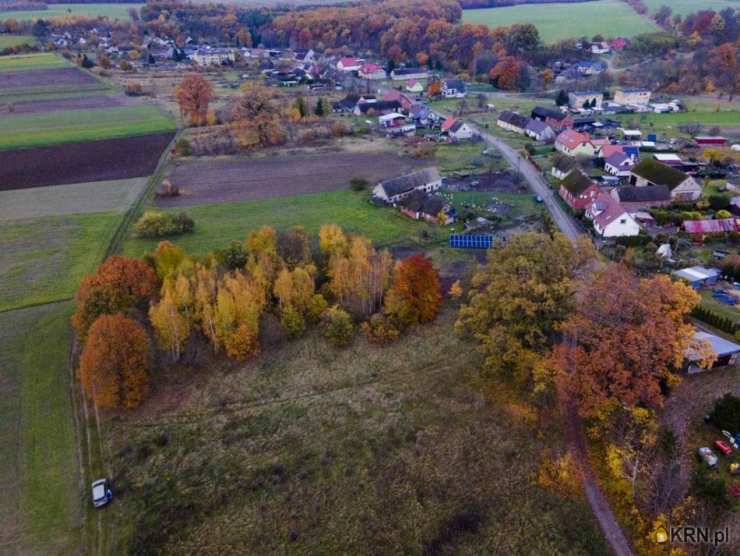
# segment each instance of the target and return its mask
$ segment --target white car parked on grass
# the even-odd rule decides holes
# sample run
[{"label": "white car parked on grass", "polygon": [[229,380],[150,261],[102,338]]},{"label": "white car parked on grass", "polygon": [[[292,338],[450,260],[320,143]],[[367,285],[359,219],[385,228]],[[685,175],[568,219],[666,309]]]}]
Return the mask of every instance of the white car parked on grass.
[{"label": "white car parked on grass", "polygon": [[101,507],[107,504],[112,498],[112,493],[107,479],[100,479],[92,482],[92,496],[94,507]]},{"label": "white car parked on grass", "polygon": [[710,467],[715,467],[718,462],[717,458],[710,448],[706,447],[702,447],[698,449],[698,454],[701,459]]}]

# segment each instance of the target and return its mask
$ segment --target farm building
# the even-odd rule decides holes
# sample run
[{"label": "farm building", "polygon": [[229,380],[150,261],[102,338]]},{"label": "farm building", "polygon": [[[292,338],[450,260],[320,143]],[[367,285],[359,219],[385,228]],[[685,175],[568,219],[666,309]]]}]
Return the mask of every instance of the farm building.
[{"label": "farm building", "polygon": [[558,131],[572,127],[574,124],[574,118],[570,115],[555,109],[538,106],[531,111],[531,118],[545,123],[554,129]]},{"label": "farm building", "polygon": [[683,227],[686,232],[690,234],[714,234],[721,233],[740,232],[740,218],[728,218],[726,219],[702,220],[688,220],[683,222]]},{"label": "farm building", "polygon": [[421,80],[425,80],[429,78],[429,72],[422,68],[399,68],[391,71],[391,76],[392,80],[397,81],[404,81],[412,79]]},{"label": "farm building", "polygon": [[555,132],[549,125],[541,121],[530,119],[525,129],[525,134],[530,137],[538,141],[551,141],[555,136]]},{"label": "farm building", "polygon": [[348,57],[345,57],[340,59],[337,63],[337,70],[347,73],[360,70],[364,62],[361,59]]},{"label": "farm building", "polygon": [[398,204],[401,212],[407,216],[416,220],[424,219],[429,222],[436,223],[441,223],[445,225],[453,223],[455,219],[455,209],[440,196],[436,194],[429,194],[423,191],[414,191],[406,197],[400,200]]},{"label": "farm building", "polygon": [[358,74],[360,78],[372,80],[381,80],[386,79],[387,75],[385,69],[378,65],[373,63],[364,63],[360,68]]},{"label": "farm building", "polygon": [[670,190],[665,186],[648,186],[644,187],[622,187],[612,190],[612,196],[616,199],[629,211],[635,211],[648,208],[666,206],[671,204]]},{"label": "farm building", "polygon": [[674,201],[691,202],[698,200],[702,194],[702,187],[698,184],[694,178],[677,169],[661,163],[653,159],[644,159],[631,170],[630,183],[638,187],[643,187],[649,185],[666,185],[671,191],[671,197]]},{"label": "farm building", "polygon": [[710,286],[716,284],[721,274],[721,270],[714,268],[708,268],[701,266],[692,266],[675,271],[671,274],[676,278],[685,281],[695,289],[699,289],[703,287]]},{"label": "farm building", "polygon": [[695,136],[695,141],[698,145],[703,146],[724,146],[727,142],[727,138],[720,136]]},{"label": "farm building", "polygon": [[576,165],[574,160],[570,158],[561,157],[557,157],[553,164],[551,170],[551,174],[556,178],[560,180],[564,179],[572,172]]},{"label": "farm building", "polygon": [[601,193],[593,200],[586,210],[586,217],[592,220],[594,229],[596,233],[605,238],[628,237],[640,235],[640,227],[636,220],[631,216],[619,202],[606,193]]},{"label": "farm building", "polygon": [[520,134],[524,134],[528,123],[528,118],[518,113],[509,111],[502,111],[497,120],[497,125],[502,128]]},{"label": "farm building", "polygon": [[373,191],[373,197],[389,203],[396,203],[410,194],[415,191],[422,191],[428,193],[438,190],[441,186],[442,182],[441,176],[436,168],[427,168],[413,173],[383,181],[376,185]]},{"label": "farm building", "polygon": [[603,101],[603,94],[599,92],[589,91],[582,92],[571,92],[568,94],[569,106],[574,109],[579,109],[586,108],[586,102],[589,104],[588,108],[592,108],[601,109]]},{"label": "farm building", "polygon": [[442,85],[442,96],[445,98],[464,98],[467,94],[467,87],[465,83],[461,80],[457,79],[450,79],[444,81]]},{"label": "farm building", "polygon": [[380,127],[385,129],[390,128],[400,127],[405,125],[407,120],[403,114],[393,112],[378,117],[378,122]]},{"label": "farm building", "polygon": [[422,83],[417,80],[408,80],[404,85],[404,91],[417,95],[422,93],[424,91],[424,87]]},{"label": "farm building", "polygon": [[568,174],[560,183],[559,194],[569,207],[577,212],[585,210],[599,193],[600,191],[594,182],[579,169],[575,169]]},{"label": "farm building", "polygon": [[355,107],[353,113],[357,116],[371,114],[378,115],[389,114],[393,112],[399,112],[402,108],[400,101],[388,101],[384,100],[382,101],[358,103]]},{"label": "farm building", "polygon": [[651,91],[643,88],[625,88],[616,90],[614,94],[614,102],[625,105],[647,106],[649,104],[651,96]]},{"label": "farm building", "polygon": [[384,94],[383,99],[385,101],[395,101],[399,102],[403,110],[409,110],[414,103],[414,99],[405,93],[402,92],[395,89],[390,89]]},{"label": "farm building", "polygon": [[709,343],[717,358],[711,368],[736,365],[740,359],[740,345],[708,332],[697,330],[694,335],[692,344],[687,350],[685,354],[688,364],[688,372],[692,374],[701,372],[705,370],[695,364],[701,357],[701,348],[700,343]]},{"label": "farm building", "polygon": [[220,49],[202,48],[193,53],[191,57],[192,61],[202,66],[218,65],[236,61],[236,56],[235,51],[231,49]]}]

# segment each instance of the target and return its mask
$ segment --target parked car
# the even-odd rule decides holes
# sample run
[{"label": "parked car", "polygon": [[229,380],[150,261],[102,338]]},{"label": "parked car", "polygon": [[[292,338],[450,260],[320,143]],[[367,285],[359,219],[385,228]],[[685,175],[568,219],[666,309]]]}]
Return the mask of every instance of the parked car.
[{"label": "parked car", "polygon": [[700,447],[698,450],[698,454],[701,459],[710,467],[715,467],[718,462],[717,458],[709,447]]},{"label": "parked car", "polygon": [[714,445],[720,452],[726,456],[730,456],[732,453],[732,449],[728,443],[724,441],[720,440],[715,440]]},{"label": "parked car", "polygon": [[112,498],[112,492],[109,483],[107,479],[98,479],[92,483],[92,496],[94,507],[101,507],[109,503]]},{"label": "parked car", "polygon": [[737,449],[738,449],[738,445],[735,438],[729,431],[723,430],[722,429],[722,433],[725,437],[732,448]]},{"label": "parked car", "polygon": [[729,471],[731,475],[740,475],[740,463],[731,463],[729,466]]}]

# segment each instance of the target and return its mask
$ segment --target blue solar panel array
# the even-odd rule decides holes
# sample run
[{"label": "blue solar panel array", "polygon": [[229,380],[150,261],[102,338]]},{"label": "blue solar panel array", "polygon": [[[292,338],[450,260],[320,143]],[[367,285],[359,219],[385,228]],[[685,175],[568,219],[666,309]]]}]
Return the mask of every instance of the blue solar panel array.
[{"label": "blue solar panel array", "polygon": [[493,236],[489,234],[477,235],[468,235],[452,234],[449,238],[449,245],[451,248],[472,249],[490,249],[493,243]]}]

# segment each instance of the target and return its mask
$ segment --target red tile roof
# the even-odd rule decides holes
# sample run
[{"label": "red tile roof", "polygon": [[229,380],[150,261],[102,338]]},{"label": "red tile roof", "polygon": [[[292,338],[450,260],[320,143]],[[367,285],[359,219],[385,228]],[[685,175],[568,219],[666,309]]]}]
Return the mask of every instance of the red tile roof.
[{"label": "red tile roof", "polygon": [[736,232],[740,232],[740,218],[729,218],[727,219],[703,220],[698,220],[684,221],[683,226],[686,232],[691,234],[714,233]]},{"label": "red tile roof", "polygon": [[443,132],[448,130],[455,124],[457,120],[453,117],[450,117],[446,119],[442,125],[441,129]]},{"label": "red tile roof", "polygon": [[624,153],[623,146],[621,145],[615,145],[609,144],[603,146],[600,152],[601,158],[606,159],[617,153]]},{"label": "red tile roof", "polygon": [[556,142],[560,143],[570,150],[577,148],[580,144],[586,143],[590,141],[590,135],[587,133],[580,133],[572,129],[568,129],[560,133],[557,137]]}]

